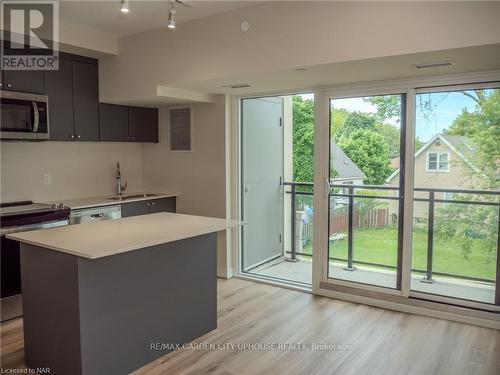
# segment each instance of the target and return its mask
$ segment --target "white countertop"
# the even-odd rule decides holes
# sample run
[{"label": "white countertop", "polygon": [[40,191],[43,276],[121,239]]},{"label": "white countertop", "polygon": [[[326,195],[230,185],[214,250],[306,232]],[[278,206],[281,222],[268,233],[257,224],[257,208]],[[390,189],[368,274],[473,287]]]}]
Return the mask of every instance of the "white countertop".
[{"label": "white countertop", "polygon": [[114,220],[110,220],[32,231],[8,234],[7,238],[34,245],[90,259],[94,259],[126,252],[152,246],[225,230],[227,228],[239,225],[236,221],[229,221],[225,219],[163,212],[153,214],[136,216]]},{"label": "white countertop", "polygon": [[78,209],[96,207],[120,204],[124,203],[148,200],[172,197],[178,196],[180,194],[170,193],[144,192],[137,193],[124,193],[125,196],[130,195],[135,195],[154,194],[154,196],[144,197],[145,196],[127,199],[110,199],[113,195],[102,197],[95,197],[75,199],[58,201],[43,202],[49,204],[57,204],[62,203],[66,206],[73,210]]}]

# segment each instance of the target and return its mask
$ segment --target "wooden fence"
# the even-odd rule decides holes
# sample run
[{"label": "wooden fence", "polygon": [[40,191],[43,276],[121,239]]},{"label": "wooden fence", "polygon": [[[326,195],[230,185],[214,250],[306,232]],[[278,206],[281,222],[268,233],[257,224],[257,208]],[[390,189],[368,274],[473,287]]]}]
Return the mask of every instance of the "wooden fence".
[{"label": "wooden fence", "polygon": [[[353,214],[353,228],[367,228],[384,227],[389,225],[389,219],[388,208],[375,208],[362,212],[355,208]],[[330,233],[348,232],[348,209],[340,209],[330,213]]]},{"label": "wooden fence", "polygon": [[[388,208],[374,208],[362,213],[355,208],[353,214],[353,228],[368,228],[385,227],[389,225],[389,219]],[[348,210],[347,209],[338,209],[331,213],[330,218],[330,234],[346,232],[348,231]],[[308,244],[308,243],[312,242],[313,234],[313,223],[302,224],[302,235],[301,240]]]}]

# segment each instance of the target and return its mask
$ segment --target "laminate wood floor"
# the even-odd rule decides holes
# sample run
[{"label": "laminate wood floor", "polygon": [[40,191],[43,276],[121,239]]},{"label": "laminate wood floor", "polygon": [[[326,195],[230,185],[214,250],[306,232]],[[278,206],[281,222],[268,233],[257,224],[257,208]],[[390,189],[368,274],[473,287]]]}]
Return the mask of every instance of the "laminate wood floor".
[{"label": "laminate wood floor", "polygon": [[[327,298],[237,279],[218,280],[218,328],[197,340],[196,344],[213,345],[207,349],[193,347],[172,352],[134,372],[134,375],[181,374],[265,375],[322,374],[423,374],[472,374],[500,375],[500,331],[393,311]],[[22,319],[15,319],[1,325],[1,364],[3,369],[24,368]],[[328,344],[327,348],[313,348],[312,344]],[[267,350],[270,345],[282,345],[279,349]],[[299,349],[296,344],[305,344]]]}]

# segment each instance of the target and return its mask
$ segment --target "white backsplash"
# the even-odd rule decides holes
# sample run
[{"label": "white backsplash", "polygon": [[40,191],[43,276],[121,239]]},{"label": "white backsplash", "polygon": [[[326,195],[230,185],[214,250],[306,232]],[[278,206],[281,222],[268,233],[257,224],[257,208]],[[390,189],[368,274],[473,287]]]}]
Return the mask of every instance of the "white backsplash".
[{"label": "white backsplash", "polygon": [[[4,142],[0,142],[1,168],[1,187],[0,196],[2,202],[7,202],[27,199],[40,202],[57,200],[110,195],[114,193],[116,188],[116,161],[120,162],[123,182],[127,181],[129,192],[143,191],[141,151],[141,144],[137,143],[61,142]],[[50,175],[50,185],[45,185],[43,180],[48,180],[45,175]]]}]

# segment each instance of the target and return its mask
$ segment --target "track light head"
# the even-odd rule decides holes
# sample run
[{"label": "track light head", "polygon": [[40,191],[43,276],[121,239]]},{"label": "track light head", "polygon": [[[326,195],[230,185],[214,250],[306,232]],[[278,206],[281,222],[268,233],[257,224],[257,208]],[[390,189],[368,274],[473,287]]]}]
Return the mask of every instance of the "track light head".
[{"label": "track light head", "polygon": [[130,9],[129,8],[129,0],[121,0],[121,12],[124,13],[128,13]]},{"label": "track light head", "polygon": [[176,27],[176,18],[175,1],[171,1],[171,8],[169,12],[168,25],[166,26],[170,29],[174,30]]}]

